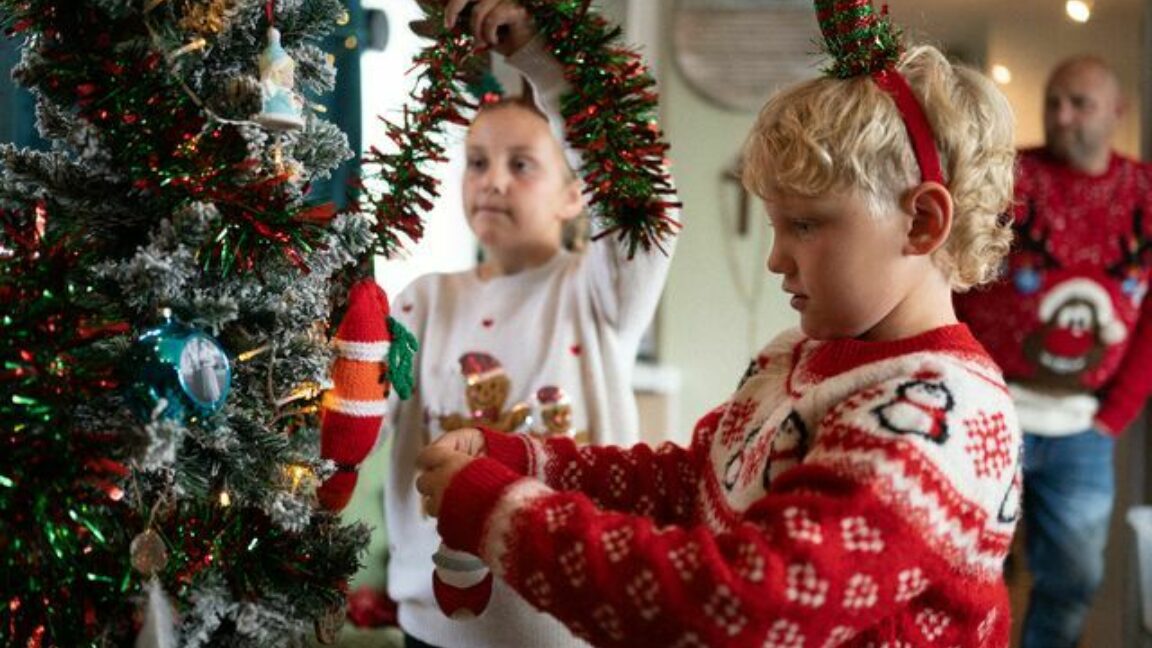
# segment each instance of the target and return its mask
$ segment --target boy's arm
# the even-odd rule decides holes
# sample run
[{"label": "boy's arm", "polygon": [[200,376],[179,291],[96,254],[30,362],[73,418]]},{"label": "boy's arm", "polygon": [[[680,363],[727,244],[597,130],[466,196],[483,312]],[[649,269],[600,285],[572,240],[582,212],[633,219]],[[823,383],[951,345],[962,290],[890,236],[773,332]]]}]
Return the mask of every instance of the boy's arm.
[{"label": "boy's arm", "polygon": [[[514,475],[533,477],[554,490],[582,492],[600,508],[649,516],[663,524],[683,523],[692,517],[700,467],[703,461],[695,444],[686,449],[667,442],[654,449],[641,443],[628,449],[611,446],[578,446],[570,439],[561,437],[540,441],[527,436],[484,429],[486,455],[510,469]],[[719,408],[697,423],[697,436],[715,424],[721,412]]]},{"label": "boy's arm", "polygon": [[[660,243],[662,249],[638,250],[631,259],[626,245],[613,234],[589,243],[587,266],[593,298],[599,311],[619,330],[628,332],[638,340],[655,313],[668,272],[677,237],[673,236]],[[571,167],[579,174],[583,167],[580,153],[568,145],[561,110],[561,98],[571,88],[564,77],[562,65],[549,53],[546,38],[539,34],[508,58],[508,63],[523,73],[533,88],[537,105],[548,119],[554,134],[563,145],[566,157]],[[679,210],[671,209],[668,216],[679,223],[682,217]],[[600,232],[593,213],[593,236]]]},{"label": "boy's arm", "polygon": [[[940,492],[903,493],[909,482],[946,480],[928,438],[879,432],[871,422],[887,391],[873,390],[852,397],[853,411],[821,422],[807,460],[774,480],[771,492],[743,512],[730,510],[713,476],[703,476],[697,484],[710,505],[696,517],[712,524],[660,525],[648,517],[606,512],[581,493],[558,492],[497,465],[475,462],[459,473],[445,492],[439,528],[447,543],[479,554],[524,597],[597,645],[747,645],[837,645],[861,634],[887,630],[926,645],[1006,645],[1009,620],[999,578],[999,564],[949,552],[949,542],[971,543],[971,551],[1003,555],[994,545],[1011,537],[986,533],[988,513],[971,490],[934,483]],[[1011,485],[1012,463],[987,458],[981,465],[995,473],[989,492]],[[955,595],[984,604],[980,619],[951,617],[959,610],[972,616],[971,608],[946,608]],[[971,449],[962,427],[953,430],[952,445]]]},{"label": "boy's arm", "polygon": [[[794,645],[825,645],[835,637],[844,640],[909,607],[928,585],[947,578],[948,568],[926,547],[924,538],[873,496],[867,484],[856,484],[819,467],[796,472],[789,488],[754,505],[729,531],[717,535],[701,525],[660,526],[648,517],[602,511],[584,494],[552,491],[536,481],[489,474],[481,478],[482,466],[475,461],[454,480],[445,497],[439,529],[446,542],[478,553],[530,603],[557,617],[578,635],[599,646],[661,645],[748,646],[772,645],[788,636],[805,640]],[[492,511],[485,519],[456,513],[474,505]],[[939,638],[955,642],[955,632]],[[472,530],[484,528],[483,540]]]}]

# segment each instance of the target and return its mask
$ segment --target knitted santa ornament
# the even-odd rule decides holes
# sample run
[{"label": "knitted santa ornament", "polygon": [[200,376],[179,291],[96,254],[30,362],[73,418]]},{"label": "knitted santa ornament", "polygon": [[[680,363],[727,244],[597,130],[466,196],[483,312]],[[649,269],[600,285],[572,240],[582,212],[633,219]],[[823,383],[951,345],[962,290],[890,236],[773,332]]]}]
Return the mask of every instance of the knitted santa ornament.
[{"label": "knitted santa ornament", "polygon": [[389,390],[394,387],[401,398],[408,398],[411,388],[411,363],[416,344],[410,333],[389,316],[389,304],[384,291],[371,279],[362,279],[353,285],[349,292],[348,308],[333,340],[336,357],[331,368],[332,388],[325,393],[322,403],[321,438],[321,456],[336,463],[337,471],[318,488],[317,493],[321,506],[332,511],[340,511],[347,505],[356,484],[359,465],[375,445],[386,409]]}]

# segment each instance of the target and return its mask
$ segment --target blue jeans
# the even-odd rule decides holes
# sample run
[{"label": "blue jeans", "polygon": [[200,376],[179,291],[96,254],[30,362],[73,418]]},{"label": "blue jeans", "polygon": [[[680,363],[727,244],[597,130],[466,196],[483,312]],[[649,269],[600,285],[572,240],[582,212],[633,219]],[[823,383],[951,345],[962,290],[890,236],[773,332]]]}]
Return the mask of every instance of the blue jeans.
[{"label": "blue jeans", "polygon": [[1027,559],[1033,582],[1022,637],[1022,648],[1074,648],[1080,638],[1093,597],[1103,578],[1105,549],[1115,490],[1113,456],[1114,440],[1093,430],[1065,437],[1049,437],[1024,434],[1024,490],[1023,505]]}]

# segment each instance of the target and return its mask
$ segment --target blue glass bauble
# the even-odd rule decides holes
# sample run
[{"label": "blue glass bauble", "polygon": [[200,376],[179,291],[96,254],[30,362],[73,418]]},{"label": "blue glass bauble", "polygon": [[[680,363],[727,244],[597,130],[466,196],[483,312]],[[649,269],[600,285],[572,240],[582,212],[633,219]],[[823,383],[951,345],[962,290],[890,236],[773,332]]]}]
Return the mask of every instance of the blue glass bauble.
[{"label": "blue glass bauble", "polygon": [[132,352],[133,369],[136,375],[132,388],[141,416],[147,420],[156,417],[184,422],[188,418],[214,413],[223,406],[231,387],[231,368],[229,359],[224,349],[215,339],[203,332],[178,321],[166,314],[166,320],[158,326],[146,331],[138,337]]},{"label": "blue glass bauble", "polygon": [[1030,267],[1023,267],[1015,271],[1013,278],[1014,285],[1018,292],[1024,295],[1030,295],[1035,293],[1040,289],[1042,280],[1040,273]]}]

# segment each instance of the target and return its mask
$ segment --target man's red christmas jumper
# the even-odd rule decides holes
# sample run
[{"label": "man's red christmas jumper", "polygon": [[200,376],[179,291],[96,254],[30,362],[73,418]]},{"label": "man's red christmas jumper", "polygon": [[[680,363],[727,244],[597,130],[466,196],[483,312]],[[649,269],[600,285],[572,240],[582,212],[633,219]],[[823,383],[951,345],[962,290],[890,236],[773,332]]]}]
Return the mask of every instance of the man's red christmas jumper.
[{"label": "man's red christmas jumper", "polygon": [[1094,393],[1101,399],[1095,418],[1110,433],[1118,434],[1135,418],[1152,389],[1152,300],[1146,299],[1152,258],[1152,166],[1113,154],[1107,173],[1094,177],[1072,169],[1041,149],[1023,150],[1018,159],[1014,247],[1002,282],[955,297],[957,311],[1004,370],[1006,380],[1055,395]]},{"label": "man's red christmas jumper", "polygon": [[479,554],[531,603],[559,618],[578,635],[604,646],[761,646],[784,648],[869,645],[1007,647],[1011,614],[1000,571],[1018,515],[1020,435],[1012,404],[998,369],[963,325],[954,325],[896,342],[812,341],[795,332],[782,335],[760,354],[733,397],[699,421],[690,447],[579,447],[562,438],[545,442],[486,431],[488,456],[473,461],[448,485],[440,512],[439,531],[447,544]]}]

